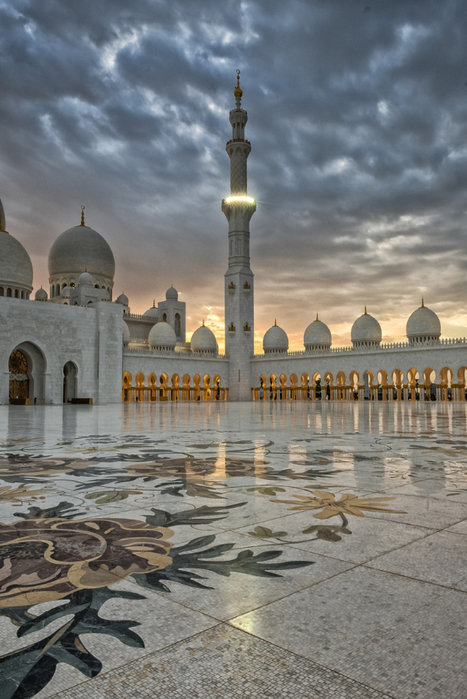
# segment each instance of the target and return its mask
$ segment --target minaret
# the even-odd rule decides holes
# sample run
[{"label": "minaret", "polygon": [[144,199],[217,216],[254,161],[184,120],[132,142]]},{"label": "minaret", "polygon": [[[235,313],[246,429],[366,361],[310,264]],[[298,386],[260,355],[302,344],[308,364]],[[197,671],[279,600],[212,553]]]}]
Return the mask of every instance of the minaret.
[{"label": "minaret", "polygon": [[232,126],[232,139],[227,142],[226,150],[230,158],[231,195],[222,201],[222,210],[229,221],[229,258],[228,269],[225,275],[225,341],[226,353],[229,358],[229,400],[239,401],[252,399],[251,390],[250,361],[254,351],[254,303],[253,274],[250,268],[249,234],[249,221],[256,209],[256,201],[247,195],[247,159],[251,149],[251,143],[244,138],[245,125],[248,118],[246,110],[241,108],[242,91],[240,87],[240,71],[237,71],[237,86],[234,92],[236,107],[230,111],[229,119]]}]

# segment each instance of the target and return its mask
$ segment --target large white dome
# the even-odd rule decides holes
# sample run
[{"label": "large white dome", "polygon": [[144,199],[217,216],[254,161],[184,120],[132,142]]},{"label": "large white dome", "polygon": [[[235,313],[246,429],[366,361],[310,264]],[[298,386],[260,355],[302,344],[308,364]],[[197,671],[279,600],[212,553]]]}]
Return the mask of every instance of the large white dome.
[{"label": "large white dome", "polygon": [[422,306],[414,311],[410,316],[407,322],[406,329],[407,338],[412,342],[420,342],[428,340],[434,340],[439,339],[441,332],[441,325],[437,314],[430,309],[424,306],[424,302],[422,300]]},{"label": "large white dome", "polygon": [[284,330],[282,329],[275,323],[275,325],[268,329],[263,338],[263,350],[265,353],[280,352],[288,351],[289,344],[288,337]]},{"label": "large white dome", "polygon": [[206,353],[211,353],[216,354],[218,350],[217,342],[213,332],[203,324],[203,325],[194,332],[191,339],[191,348],[193,352]]},{"label": "large white dome", "polygon": [[174,349],[176,344],[176,337],[175,332],[171,326],[167,323],[162,321],[155,324],[150,330],[148,338],[148,342],[151,348],[170,350]]},{"label": "large white dome", "polygon": [[315,320],[306,329],[304,335],[304,344],[306,349],[326,349],[330,347],[332,343],[332,336],[328,326],[318,319],[318,314]]},{"label": "large white dome", "polygon": [[105,239],[96,231],[86,225],[79,225],[66,230],[56,239],[51,248],[48,260],[49,275],[51,284],[57,281],[69,284],[76,283],[80,275],[85,271],[91,274],[96,284],[112,287],[115,270],[115,263],[112,251]]},{"label": "large white dome", "polygon": [[28,298],[29,294],[32,290],[33,274],[32,264],[29,256],[23,245],[12,236],[5,231],[0,231],[0,288],[4,291],[2,295],[6,296],[21,297],[21,292],[24,298]]},{"label": "large white dome", "polygon": [[174,300],[178,300],[178,292],[172,285],[166,292],[166,300],[170,300],[170,299]]},{"label": "large white dome", "polygon": [[368,314],[365,307],[365,313],[356,320],[353,325],[351,331],[351,339],[354,347],[379,345],[382,338],[382,332],[380,324],[375,318]]}]

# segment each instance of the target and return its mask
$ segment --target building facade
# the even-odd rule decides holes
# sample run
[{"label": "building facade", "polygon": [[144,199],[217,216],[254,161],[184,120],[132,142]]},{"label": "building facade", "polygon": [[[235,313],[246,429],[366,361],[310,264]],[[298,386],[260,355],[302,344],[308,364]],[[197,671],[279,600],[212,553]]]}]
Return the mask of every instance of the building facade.
[{"label": "building facade", "polygon": [[240,401],[427,400],[466,401],[467,376],[467,339],[442,339],[439,317],[422,302],[407,321],[407,343],[383,344],[381,326],[366,310],[352,325],[351,347],[333,348],[331,330],[317,317],[304,331],[304,350],[290,353],[287,333],[275,323],[263,336],[263,354],[254,355],[254,277],[250,264],[250,221],[257,207],[247,188],[247,161],[252,145],[245,137],[248,114],[242,106],[242,92],[238,74],[234,106],[229,115],[232,135],[225,148],[230,160],[230,195],[221,202],[228,224],[228,265],[225,274],[225,355],[220,355],[215,334],[202,324],[186,342],[186,306],[173,286],[167,290],[164,301],[154,302],[144,314],[131,314],[130,302],[125,293],[112,300],[116,263],[110,246],[101,234],[86,225],[83,208],[80,224],[64,231],[53,244],[49,256],[49,292],[38,288],[32,301],[33,273],[30,257],[20,242],[7,232],[4,208],[0,200],[0,364],[0,401],[4,404],[33,404],[189,401]]}]

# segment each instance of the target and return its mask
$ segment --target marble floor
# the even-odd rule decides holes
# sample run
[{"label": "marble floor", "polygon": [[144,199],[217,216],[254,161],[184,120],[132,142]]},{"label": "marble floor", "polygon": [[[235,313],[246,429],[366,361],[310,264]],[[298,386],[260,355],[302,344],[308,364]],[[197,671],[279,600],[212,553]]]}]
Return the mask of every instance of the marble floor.
[{"label": "marble floor", "polygon": [[286,403],[132,404],[109,406],[0,406],[0,699],[174,698],[190,697],[346,699],[466,699],[467,689],[467,404],[423,403]]}]

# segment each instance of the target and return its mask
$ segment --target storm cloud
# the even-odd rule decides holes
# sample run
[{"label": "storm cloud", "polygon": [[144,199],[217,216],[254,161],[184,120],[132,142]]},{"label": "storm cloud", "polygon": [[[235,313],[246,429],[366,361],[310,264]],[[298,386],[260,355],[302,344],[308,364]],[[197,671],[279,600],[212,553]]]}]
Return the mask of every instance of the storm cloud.
[{"label": "storm cloud", "polygon": [[132,312],[143,312],[173,284],[187,303],[188,331],[193,331],[205,317],[221,340],[223,316],[223,277],[227,264],[227,223],[219,207],[229,188],[229,162],[224,143],[231,137],[228,113],[234,105],[235,70],[240,69],[252,151],[249,160],[249,194],[257,198],[257,211],[251,222],[252,268],[255,274],[256,334],[258,341],[275,319],[289,334],[292,348],[302,348],[303,331],[316,314],[332,328],[334,345],[347,344],[351,325],[365,308],[381,322],[385,342],[403,340],[406,319],[422,300],[440,316],[444,336],[467,336],[466,290],[467,108],[467,5],[461,0],[259,0],[251,2],[104,0],[20,0],[0,3],[0,147],[2,167],[0,190],[10,232],[26,246],[34,264],[34,286],[48,288],[47,255],[54,240],[62,231],[79,222],[81,204],[86,205],[86,223],[100,232],[113,248],[117,267],[115,292],[129,295]]}]

